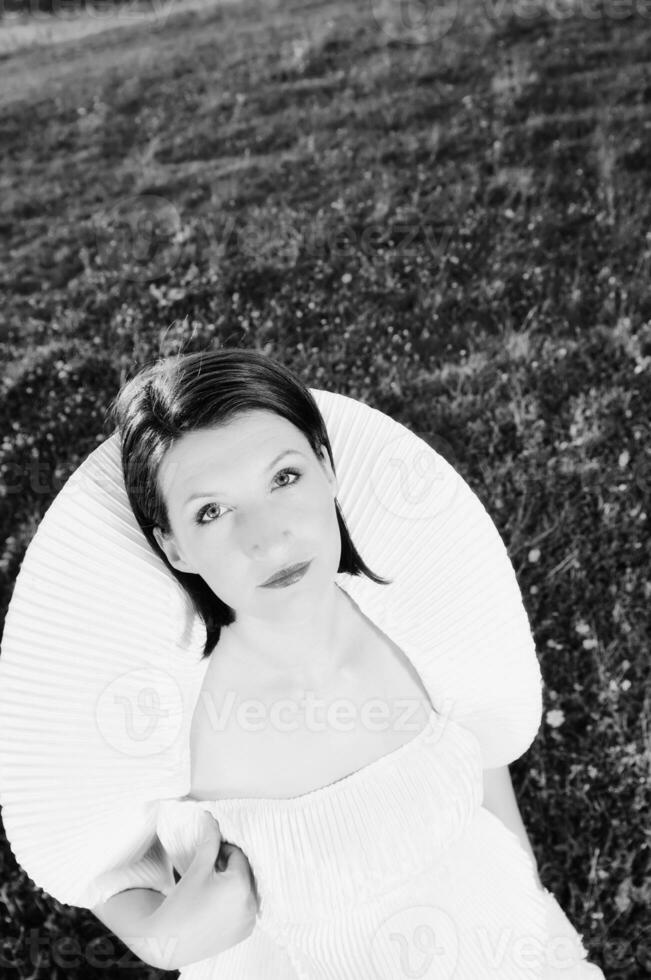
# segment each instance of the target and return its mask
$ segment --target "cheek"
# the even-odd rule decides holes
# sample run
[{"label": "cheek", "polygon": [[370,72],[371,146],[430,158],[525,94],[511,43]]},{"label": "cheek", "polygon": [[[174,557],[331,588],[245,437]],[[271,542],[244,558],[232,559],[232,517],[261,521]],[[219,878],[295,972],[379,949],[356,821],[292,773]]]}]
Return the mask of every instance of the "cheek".
[{"label": "cheek", "polygon": [[225,541],[224,536],[207,526],[199,529],[197,533],[192,536],[189,545],[191,555],[196,566],[202,570],[208,570],[215,574],[219,575],[227,559],[229,545]]},{"label": "cheek", "polygon": [[332,498],[326,497],[313,502],[309,509],[308,518],[314,529],[318,529],[317,533],[325,534],[330,532],[333,526],[337,526],[337,520],[335,506]]},{"label": "cheek", "polygon": [[330,500],[322,503],[314,517],[312,524],[313,534],[318,539],[318,543],[321,553],[336,557],[340,551],[340,534],[334,502]]}]

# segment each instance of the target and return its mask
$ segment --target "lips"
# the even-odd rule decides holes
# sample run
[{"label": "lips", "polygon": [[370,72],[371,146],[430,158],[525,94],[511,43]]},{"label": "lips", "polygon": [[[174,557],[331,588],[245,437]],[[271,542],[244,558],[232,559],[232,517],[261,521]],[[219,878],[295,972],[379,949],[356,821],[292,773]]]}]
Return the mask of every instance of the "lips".
[{"label": "lips", "polygon": [[263,586],[271,584],[275,582],[280,581],[292,574],[307,567],[310,561],[305,561],[287,567],[281,570],[270,577],[265,582],[261,583]]}]

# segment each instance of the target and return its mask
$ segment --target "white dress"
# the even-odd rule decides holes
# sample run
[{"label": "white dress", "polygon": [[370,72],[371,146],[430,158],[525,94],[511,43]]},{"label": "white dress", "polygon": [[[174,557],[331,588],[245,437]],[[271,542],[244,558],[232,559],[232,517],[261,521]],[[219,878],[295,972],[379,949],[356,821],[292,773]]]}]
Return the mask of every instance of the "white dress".
[{"label": "white dress", "polygon": [[183,866],[193,848],[197,814],[205,809],[219,821],[222,838],[238,845],[247,854],[255,879],[261,908],[253,931],[247,939],[223,953],[180,970],[183,980],[392,980],[404,977],[464,980],[596,980],[604,974],[588,961],[580,938],[551,893],[538,890],[530,857],[514,833],[482,805],[482,759],[477,738],[468,730],[432,711],[425,729],[396,750],[332,784],[291,799],[180,800],[161,803],[157,833],[176,864]]},{"label": "white dress", "polygon": [[209,660],[201,657],[206,632],[178,584],[148,545],[132,513],[124,487],[116,436],[99,446],[76,471],[49,507],[25,555],[6,618],[0,660],[0,803],[6,836],[17,861],[34,883],[60,902],[90,909],[126,888],[149,887],[168,894],[193,857],[205,809],[218,819],[223,837],[245,851],[255,877],[261,906],[253,934],[232,949],[181,970],[184,980],[402,980],[408,978],[468,980],[604,980],[600,969],[587,963],[580,938],[551,893],[538,890],[530,857],[512,832],[482,806],[482,772],[520,759],[536,737],[541,722],[543,682],[526,611],[506,548],[482,503],[456,471],[426,443],[383,413],[343,395],[311,389],[328,429],[339,480],[339,502],[354,543],[372,571],[392,580],[390,586],[341,572],[335,582],[410,660],[430,698],[428,727],[400,748],[341,780],[296,798],[194,801],[191,794],[190,726]]}]

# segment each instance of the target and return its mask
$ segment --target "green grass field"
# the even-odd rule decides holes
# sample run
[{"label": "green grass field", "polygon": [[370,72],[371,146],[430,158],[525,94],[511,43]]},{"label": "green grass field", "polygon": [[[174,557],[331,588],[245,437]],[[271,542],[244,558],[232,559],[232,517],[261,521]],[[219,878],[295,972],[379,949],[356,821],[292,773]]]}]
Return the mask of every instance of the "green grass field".
[{"label": "green grass field", "polygon": [[[157,354],[232,344],[258,348],[289,365],[311,386],[330,388],[367,401],[409,426],[446,456],[479,495],[505,539],[529,613],[545,680],[545,715],[534,746],[510,768],[544,883],[553,891],[608,980],[641,980],[651,969],[649,653],[651,580],[649,529],[651,366],[651,9],[640,3],[527,5],[463,2],[448,33],[421,35],[390,18],[396,2],[258,3],[243,0],[8,56],[0,60],[0,274],[2,278],[0,414],[0,616],[4,616],[24,550],[47,506],[75,468],[106,435],[103,412],[122,380]],[[87,959],[88,943],[108,934],[93,916],[36,894],[3,840],[1,904],[9,935],[0,976],[67,978],[113,976]],[[71,967],[55,952],[65,936],[73,936],[84,952]],[[30,953],[26,937],[31,926],[48,939],[41,953]],[[131,960],[131,977],[157,975]]]}]

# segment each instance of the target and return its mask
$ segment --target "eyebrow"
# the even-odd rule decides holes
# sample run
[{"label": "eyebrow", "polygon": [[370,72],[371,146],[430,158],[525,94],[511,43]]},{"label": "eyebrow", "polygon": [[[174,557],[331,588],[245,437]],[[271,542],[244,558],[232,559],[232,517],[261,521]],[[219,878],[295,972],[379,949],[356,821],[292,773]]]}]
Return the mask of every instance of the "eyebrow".
[{"label": "eyebrow", "polygon": [[[305,457],[301,451],[294,449],[287,449],[282,452],[270,462],[263,472],[268,472],[282,459],[288,455],[295,454]],[[213,491],[202,493],[196,493],[187,498],[183,505],[184,508],[194,500],[211,496],[224,492],[220,490],[213,490]]]}]

